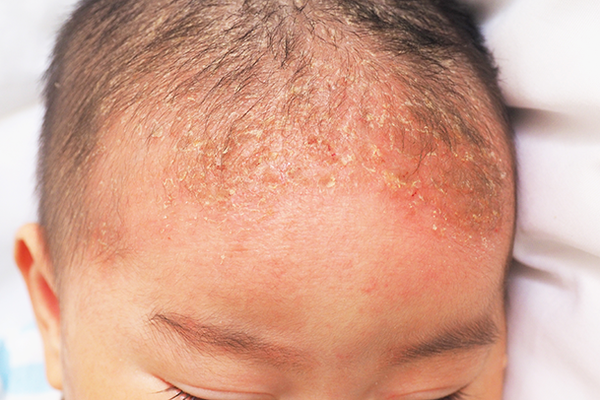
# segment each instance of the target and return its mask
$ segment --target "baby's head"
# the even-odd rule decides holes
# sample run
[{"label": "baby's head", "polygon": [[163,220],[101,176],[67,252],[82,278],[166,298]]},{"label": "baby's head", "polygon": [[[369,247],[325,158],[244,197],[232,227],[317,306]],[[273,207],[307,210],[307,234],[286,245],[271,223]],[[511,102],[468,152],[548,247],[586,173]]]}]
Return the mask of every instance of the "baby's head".
[{"label": "baby's head", "polygon": [[42,135],[39,170],[41,227],[31,225],[20,230],[15,257],[27,281],[45,344],[49,381],[64,390],[65,400],[104,399],[383,399],[422,400],[471,398],[500,399],[504,364],[504,279],[511,246],[514,217],[514,185],[511,146],[494,71],[476,33],[464,15],[447,1],[233,1],[229,2],[104,0],[83,2],[62,31],[47,78],[47,112]]}]

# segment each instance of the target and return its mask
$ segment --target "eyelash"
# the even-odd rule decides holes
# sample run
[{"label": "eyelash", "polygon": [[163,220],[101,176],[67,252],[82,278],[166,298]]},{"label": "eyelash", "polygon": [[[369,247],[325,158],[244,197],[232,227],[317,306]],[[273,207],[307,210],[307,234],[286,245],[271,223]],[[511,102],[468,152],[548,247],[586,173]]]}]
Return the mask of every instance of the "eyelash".
[{"label": "eyelash", "polygon": [[[178,392],[172,397],[168,400],[206,400],[204,399],[198,398],[187,393],[175,387],[170,389]],[[439,400],[466,400],[464,393],[465,392],[459,391],[454,393]]]},{"label": "eyelash", "polygon": [[466,400],[466,397],[463,391],[461,390],[459,391],[454,393],[439,400]]},{"label": "eyelash", "polygon": [[[172,397],[168,400],[206,400],[204,399],[198,398],[191,395],[175,387],[174,387],[170,389],[178,392]],[[455,399],[450,398],[447,400],[453,400]],[[455,400],[460,400],[461,399],[457,399]],[[441,399],[444,400],[446,399]]]}]

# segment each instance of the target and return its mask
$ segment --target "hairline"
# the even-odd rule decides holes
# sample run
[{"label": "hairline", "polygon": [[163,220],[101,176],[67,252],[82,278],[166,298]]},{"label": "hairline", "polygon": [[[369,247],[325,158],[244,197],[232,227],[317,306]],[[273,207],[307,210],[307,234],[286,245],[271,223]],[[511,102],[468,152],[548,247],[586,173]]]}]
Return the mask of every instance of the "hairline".
[{"label": "hairline", "polygon": [[[101,161],[94,157],[94,152],[98,150],[97,147],[99,136],[92,136],[92,141],[88,145],[88,154],[80,154],[79,156],[90,161],[87,165],[87,169],[93,171],[103,167],[101,167]],[[90,181],[89,174],[82,172],[73,176],[79,178],[79,185],[83,188],[81,191],[85,197],[89,196],[89,188],[93,187],[94,183]],[[81,216],[86,215],[93,219],[89,213],[91,213],[90,209],[85,207],[83,199],[79,199],[79,201],[74,203],[79,205],[75,208]],[[46,204],[40,204],[40,214],[42,217],[42,223],[45,225],[56,226],[56,223],[49,223],[44,216],[48,210],[43,209],[48,208]],[[109,113],[108,120],[105,115],[100,121],[106,122],[110,122],[110,119],[118,119],[118,113]],[[487,116],[497,121],[503,118],[496,115],[494,116]],[[71,223],[70,225],[66,225],[71,229],[78,228]],[[43,175],[44,168],[40,166],[39,170],[41,175]],[[65,236],[75,235],[77,232],[73,232]],[[506,138],[502,138],[508,143],[511,142]],[[419,72],[417,70],[414,75],[419,76]],[[43,182],[45,178],[41,178],[40,181]],[[409,53],[407,57],[412,57]],[[468,69],[472,69],[470,65]],[[52,82],[48,82],[49,86]],[[383,54],[388,54],[384,52]]]}]

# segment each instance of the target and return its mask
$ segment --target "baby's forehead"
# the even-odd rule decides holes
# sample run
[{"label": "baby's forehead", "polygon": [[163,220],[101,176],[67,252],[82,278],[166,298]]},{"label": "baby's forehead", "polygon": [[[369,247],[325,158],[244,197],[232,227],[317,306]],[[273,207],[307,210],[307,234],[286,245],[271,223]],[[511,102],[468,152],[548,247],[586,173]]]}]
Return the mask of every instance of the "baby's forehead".
[{"label": "baby's forehead", "polygon": [[[490,95],[463,58],[447,59],[448,71],[428,77],[426,71],[431,62],[419,57],[394,57],[381,49],[371,35],[357,35],[356,28],[335,23],[327,31],[340,37],[325,39],[304,29],[304,23],[296,23],[299,32],[294,50],[282,63],[276,54],[263,54],[265,44],[258,38],[241,46],[219,46],[212,48],[188,38],[179,52],[164,51],[165,43],[158,43],[156,52],[140,53],[127,84],[120,84],[104,103],[107,109],[103,125],[112,125],[108,138],[101,137],[105,146],[123,150],[125,163],[130,162],[129,152],[161,162],[165,175],[164,184],[184,189],[199,202],[216,202],[227,196],[293,189],[309,185],[330,188],[354,181],[383,181],[392,190],[416,195],[414,190],[424,191],[441,186],[460,191],[470,190],[479,197],[493,199],[506,174],[496,167],[510,164],[503,122],[493,107]],[[328,20],[314,19],[315,26],[322,27]],[[145,59],[156,67],[156,72],[143,65]],[[203,53],[193,52],[194,47],[202,47]],[[456,67],[462,74],[449,73]]]},{"label": "baby's forehead", "polygon": [[[98,9],[82,6],[61,37],[49,76],[45,142],[46,154],[42,153],[42,217],[56,249],[93,229],[95,236],[120,236],[117,229],[102,227],[119,224],[119,215],[140,199],[149,198],[166,208],[175,201],[186,201],[202,207],[261,207],[281,194],[300,194],[316,189],[326,192],[360,189],[386,192],[407,209],[425,203],[442,222],[491,228],[512,192],[510,154],[502,112],[492,83],[491,70],[482,51],[449,22],[438,18],[439,9],[424,5],[423,14],[437,23],[423,29],[402,4],[376,6],[393,13],[363,15],[346,4],[311,3],[300,10],[285,2],[236,2],[180,8],[179,3],[136,2],[132,9],[124,2],[121,10],[131,18],[131,23],[119,25],[111,15],[119,7]],[[398,24],[388,18],[393,16],[407,24]],[[389,35],[376,26],[389,28]]]},{"label": "baby's forehead", "polygon": [[[138,101],[106,119],[107,127],[99,137],[95,164],[89,180],[95,193],[88,206],[92,221],[99,217],[94,234],[100,243],[117,243],[129,228],[126,223],[128,213],[168,211],[182,204],[195,206],[201,215],[222,212],[240,213],[262,219],[285,202],[304,197],[333,193],[354,196],[374,191],[388,198],[398,210],[425,218],[431,230],[442,234],[447,228],[457,228],[482,236],[494,230],[513,209],[511,158],[503,124],[485,104],[485,93],[481,87],[482,99],[456,101],[453,97],[432,99],[436,83],[422,83],[419,90],[398,77],[401,67],[396,66],[387,71],[379,65],[355,65],[349,74],[340,74],[322,62],[304,66],[309,72],[290,80],[285,71],[273,70],[274,77],[266,87],[254,82],[232,94],[227,86],[215,86],[212,80],[188,88],[186,95],[166,100],[162,91],[145,90],[139,94]],[[154,203],[155,211],[149,211],[144,205]]]},{"label": "baby's forehead", "polygon": [[[98,165],[95,179],[115,185],[110,191],[118,194],[124,186],[134,198],[152,197],[165,208],[179,202],[195,204],[204,210],[249,209],[275,207],[281,199],[318,192],[355,193],[374,191],[384,193],[395,200],[400,208],[425,211],[439,219],[438,228],[447,223],[486,230],[493,229],[500,215],[510,209],[512,178],[508,146],[499,136],[503,135],[501,123],[486,129],[495,130],[495,137],[489,133],[479,144],[467,140],[461,132],[451,132],[451,145],[428,129],[450,129],[442,123],[420,121],[418,111],[410,107],[401,86],[386,85],[374,94],[361,87],[348,87],[345,94],[354,94],[329,115],[317,105],[304,104],[298,109],[289,107],[288,98],[255,106],[233,125],[207,125],[205,113],[193,104],[153,108],[154,114],[123,116],[100,145],[105,151]],[[148,183],[143,192],[139,182]]]}]

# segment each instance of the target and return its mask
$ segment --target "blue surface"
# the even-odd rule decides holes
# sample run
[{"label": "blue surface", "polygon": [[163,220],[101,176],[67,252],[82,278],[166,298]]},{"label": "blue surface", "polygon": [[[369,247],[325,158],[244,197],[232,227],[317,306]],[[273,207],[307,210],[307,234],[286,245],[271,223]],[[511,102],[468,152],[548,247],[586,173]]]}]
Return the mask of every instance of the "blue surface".
[{"label": "blue surface", "polygon": [[48,392],[52,389],[47,382],[46,378],[44,365],[40,363],[25,365],[10,369],[10,355],[4,342],[0,340],[0,398],[2,394],[36,394]]}]

